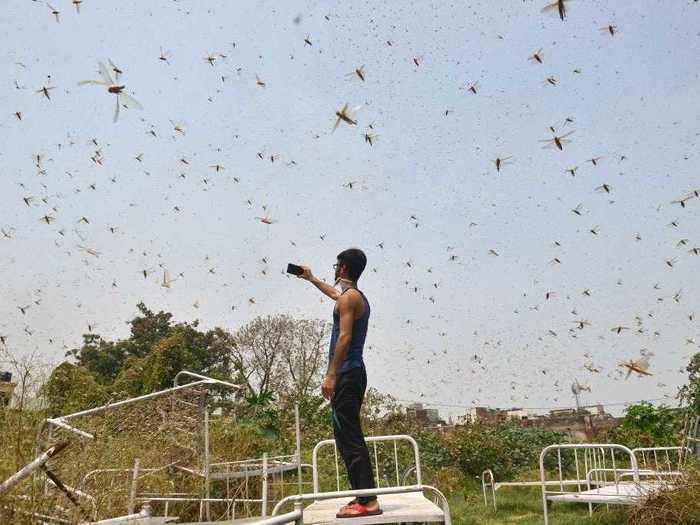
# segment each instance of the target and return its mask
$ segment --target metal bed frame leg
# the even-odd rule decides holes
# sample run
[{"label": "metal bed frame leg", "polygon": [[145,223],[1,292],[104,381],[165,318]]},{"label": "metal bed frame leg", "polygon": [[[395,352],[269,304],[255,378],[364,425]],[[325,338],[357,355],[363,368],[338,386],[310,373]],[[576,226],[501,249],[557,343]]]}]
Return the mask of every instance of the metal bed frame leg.
[{"label": "metal bed frame leg", "polygon": [[298,501],[294,503],[294,511],[300,513],[299,517],[295,519],[295,525],[303,525],[303,515],[302,502]]},{"label": "metal bed frame leg", "polygon": [[549,525],[548,514],[546,490],[546,476],[544,464],[545,450],[544,448],[540,455],[539,461],[541,486],[543,509],[544,525]]},{"label": "metal bed frame leg", "polygon": [[[482,489],[484,498],[484,502],[485,506],[488,506],[487,486],[490,486],[492,493],[493,506],[495,512],[497,509],[496,502],[495,479],[493,473],[490,469],[486,469],[482,474],[481,480],[482,482]],[[486,483],[486,478],[487,474],[490,479],[490,482]]]},{"label": "metal bed frame leg", "polygon": [[542,489],[543,513],[544,517],[544,525],[549,525],[548,516],[547,497],[546,499],[545,486],[543,482]]},{"label": "metal bed frame leg", "polygon": [[[338,461],[338,453],[337,446],[334,442],[335,469],[336,471],[336,485],[337,491],[340,491],[340,481]],[[315,491],[317,491],[316,489],[315,487]]]},{"label": "metal bed frame leg", "polygon": [[298,402],[295,406],[295,428],[296,452],[297,470],[298,494],[301,495],[303,490],[302,485],[302,477],[301,454],[301,446],[300,423],[300,418],[299,405]]},{"label": "metal bed frame leg", "polygon": [[135,458],[133,470],[132,480],[129,492],[128,509],[128,514],[134,514],[135,510],[135,500],[136,496],[139,473],[140,465],[140,458]]},{"label": "metal bed frame leg", "polygon": [[267,516],[268,490],[268,470],[267,453],[263,453],[263,464],[262,471],[263,469],[262,478],[262,516],[265,517]]},{"label": "metal bed frame leg", "polygon": [[[203,407],[204,415],[204,452],[205,462],[204,466],[205,480],[205,494],[207,499],[211,498],[210,477],[210,468],[209,464],[210,460],[209,439],[209,413],[205,402]],[[205,505],[206,509],[206,516],[207,520],[211,520],[210,511],[210,503],[208,500]]]},{"label": "metal bed frame leg", "polygon": [[376,442],[373,442],[374,452],[374,463],[375,473],[376,487],[380,487],[379,476],[379,466],[377,458],[377,449]]},{"label": "metal bed frame leg", "polygon": [[231,507],[232,505],[230,499],[230,474],[229,476],[230,470],[230,466],[228,463],[226,466],[226,497],[228,501],[227,506],[227,514],[229,519],[233,519],[231,515]]}]

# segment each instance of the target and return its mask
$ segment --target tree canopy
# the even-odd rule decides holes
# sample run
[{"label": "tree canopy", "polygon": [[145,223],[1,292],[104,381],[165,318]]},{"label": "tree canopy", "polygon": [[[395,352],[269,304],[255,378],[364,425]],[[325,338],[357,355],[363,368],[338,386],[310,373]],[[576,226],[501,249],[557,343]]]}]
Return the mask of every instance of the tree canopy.
[{"label": "tree canopy", "polygon": [[198,322],[174,322],[172,313],[161,311],[155,312],[139,302],[137,316],[130,321],[130,336],[124,339],[108,340],[95,333],[83,334],[83,345],[67,352],[65,361],[55,368],[43,390],[51,414],[65,413],[98,405],[107,401],[144,394],[172,386],[175,375],[182,369],[225,380],[233,380],[244,387],[243,395],[254,406],[264,405],[281,396],[298,401],[312,394],[318,387],[325,362],[325,347],[328,334],[327,323],[317,320],[297,319],[284,315],[258,317],[233,333],[223,328],[201,329]]}]

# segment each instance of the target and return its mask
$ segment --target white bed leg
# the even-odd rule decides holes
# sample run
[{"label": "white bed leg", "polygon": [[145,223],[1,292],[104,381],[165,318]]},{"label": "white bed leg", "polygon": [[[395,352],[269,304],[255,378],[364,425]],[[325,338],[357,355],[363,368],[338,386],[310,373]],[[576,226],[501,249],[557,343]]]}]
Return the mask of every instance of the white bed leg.
[{"label": "white bed leg", "polygon": [[543,483],[542,490],[543,511],[544,521],[544,525],[549,525],[548,517],[547,498],[546,500],[545,487]]}]

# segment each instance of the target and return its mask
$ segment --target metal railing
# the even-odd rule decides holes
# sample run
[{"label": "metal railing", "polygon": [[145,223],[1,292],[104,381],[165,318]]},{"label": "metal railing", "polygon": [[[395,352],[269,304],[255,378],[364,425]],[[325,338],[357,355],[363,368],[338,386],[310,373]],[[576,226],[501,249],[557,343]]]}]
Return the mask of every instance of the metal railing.
[{"label": "metal railing", "polygon": [[[548,525],[548,499],[555,499],[559,496],[570,496],[581,493],[583,487],[588,495],[594,495],[600,500],[612,503],[632,503],[635,495],[641,495],[639,467],[635,455],[631,449],[622,445],[614,444],[556,444],[545,447],[541,452],[539,463],[544,519],[544,524]],[[565,490],[565,470],[572,468],[562,457],[562,451],[573,453],[573,458],[569,456],[569,461],[573,459],[577,490],[574,492]],[[547,477],[545,461],[548,454],[553,451],[557,453],[556,479],[552,480]],[[623,483],[630,484],[621,480],[623,474],[631,476],[634,490],[620,490]],[[592,514],[592,501],[582,497],[580,501],[589,504],[589,514]],[[560,490],[547,489],[553,485]],[[612,486],[613,490],[605,489]]]},{"label": "metal railing", "polygon": [[665,446],[663,447],[640,447],[632,450],[637,460],[640,469],[662,473],[673,473],[680,474],[683,468],[688,455],[692,452],[689,447],[681,446]]},{"label": "metal railing", "polygon": [[[388,436],[375,436],[365,438],[365,442],[370,445],[373,450],[376,483],[379,487],[379,473],[377,443],[382,442],[393,442],[394,472],[395,474],[396,486],[401,486],[400,470],[398,455],[398,442],[407,442],[412,446],[414,461],[412,467],[415,471],[417,485],[421,485],[422,481],[420,458],[418,445],[414,438],[408,435],[390,435]],[[313,450],[312,455],[313,482],[314,492],[317,493],[321,492],[320,487],[318,463],[318,454],[321,449],[328,446],[333,445],[335,460],[336,488],[338,492],[340,489],[340,474],[338,458],[338,452],[334,439],[328,439],[318,442]]]},{"label": "metal railing", "polygon": [[[496,498],[496,492],[503,487],[519,487],[523,488],[532,487],[540,487],[543,482],[536,480],[524,480],[501,482],[496,482],[494,474],[491,469],[487,469],[481,474],[482,490],[485,506],[488,506],[488,490],[490,489],[492,493],[492,502],[494,510],[497,510]],[[586,480],[565,479],[561,481],[549,481],[545,484],[552,485],[556,485],[561,484],[565,486],[582,485]]]},{"label": "metal railing", "polygon": [[[276,504],[271,514],[276,515],[285,505],[291,502],[298,504],[305,501],[316,501],[337,498],[368,496],[373,495],[378,496],[392,494],[401,494],[421,492],[429,492],[433,494],[435,502],[439,505],[443,513],[443,520],[446,525],[451,525],[449,506],[446,498],[437,488],[422,484],[422,475],[419,448],[414,438],[408,435],[390,435],[386,436],[372,436],[364,439],[367,444],[374,461],[376,488],[372,489],[346,490],[340,491],[340,473],[337,447],[334,439],[323,440],[316,444],[312,453],[312,464],[314,493],[288,496]],[[319,453],[323,448],[333,446],[336,482],[336,491],[321,492],[320,485],[319,460]],[[392,475],[382,478],[391,485],[384,487],[380,487],[379,464],[378,460],[379,456],[377,445],[381,443],[391,443],[392,447],[393,463]],[[401,474],[401,468],[399,460],[399,446],[402,442],[410,444],[413,454],[412,465]],[[416,481],[415,485],[405,485],[406,481],[410,475],[415,475]]]}]

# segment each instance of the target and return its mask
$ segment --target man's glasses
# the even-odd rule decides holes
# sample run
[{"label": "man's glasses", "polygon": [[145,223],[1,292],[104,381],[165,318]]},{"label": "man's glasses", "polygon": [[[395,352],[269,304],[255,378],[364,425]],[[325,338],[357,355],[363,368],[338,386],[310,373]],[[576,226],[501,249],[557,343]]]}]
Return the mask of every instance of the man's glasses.
[{"label": "man's glasses", "polygon": [[335,271],[338,267],[339,265],[338,263],[334,263],[336,264],[333,264],[333,268]]}]

